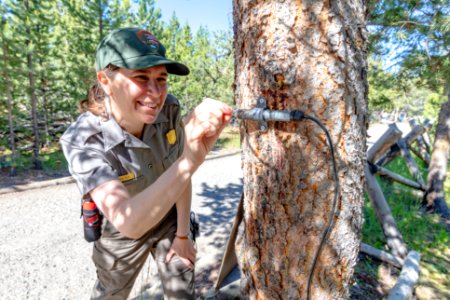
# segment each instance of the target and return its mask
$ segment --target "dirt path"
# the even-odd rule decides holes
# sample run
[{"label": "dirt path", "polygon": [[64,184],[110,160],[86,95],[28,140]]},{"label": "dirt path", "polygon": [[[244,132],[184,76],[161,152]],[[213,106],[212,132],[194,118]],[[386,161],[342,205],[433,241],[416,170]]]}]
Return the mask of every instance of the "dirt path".
[{"label": "dirt path", "polygon": [[[95,270],[90,258],[92,245],[84,241],[82,234],[82,224],[80,218],[80,195],[74,183],[0,195],[0,209],[3,213],[0,219],[0,290],[0,299],[88,299],[95,279]],[[240,161],[240,154],[236,154],[218,159],[207,160],[199,169],[193,178],[193,210],[198,213],[201,224],[201,235],[198,239],[198,257],[196,265],[196,271],[202,284],[211,284],[214,279],[211,275],[218,266],[223,248],[227,239],[242,188]],[[142,286],[147,287],[154,272],[151,268],[145,266],[130,297],[138,297]]]}]

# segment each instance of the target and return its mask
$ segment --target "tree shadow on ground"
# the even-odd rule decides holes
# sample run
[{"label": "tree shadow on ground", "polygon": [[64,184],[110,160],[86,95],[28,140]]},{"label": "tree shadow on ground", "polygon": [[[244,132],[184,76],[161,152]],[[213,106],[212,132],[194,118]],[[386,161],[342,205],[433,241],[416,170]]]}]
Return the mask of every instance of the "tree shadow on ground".
[{"label": "tree shadow on ground", "polygon": [[212,213],[205,214],[199,213],[198,215],[201,226],[201,234],[205,236],[209,236],[213,234],[216,229],[221,229],[225,225],[231,229],[232,224],[234,219],[241,194],[243,190],[242,178],[240,184],[231,183],[224,187],[218,187],[217,185],[211,186],[205,183],[202,183],[202,187],[200,192],[196,194],[204,198],[202,207],[210,209]]}]

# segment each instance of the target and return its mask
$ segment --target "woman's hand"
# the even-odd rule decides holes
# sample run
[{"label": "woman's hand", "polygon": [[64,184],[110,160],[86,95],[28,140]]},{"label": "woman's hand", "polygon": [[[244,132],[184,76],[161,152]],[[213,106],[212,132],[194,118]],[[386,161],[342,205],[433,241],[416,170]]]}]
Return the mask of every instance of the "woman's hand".
[{"label": "woman's hand", "polygon": [[196,255],[196,250],[193,243],[190,239],[182,239],[175,237],[172,243],[172,245],[168,252],[166,256],[166,263],[170,262],[173,256],[177,255],[185,265],[192,269],[194,266]]},{"label": "woman's hand", "polygon": [[231,119],[232,113],[232,108],[222,102],[208,98],[205,98],[202,103],[197,106],[194,110],[185,120],[185,143],[183,155],[187,158],[197,167],[203,162],[207,154],[214,145],[223,129],[227,126]]}]

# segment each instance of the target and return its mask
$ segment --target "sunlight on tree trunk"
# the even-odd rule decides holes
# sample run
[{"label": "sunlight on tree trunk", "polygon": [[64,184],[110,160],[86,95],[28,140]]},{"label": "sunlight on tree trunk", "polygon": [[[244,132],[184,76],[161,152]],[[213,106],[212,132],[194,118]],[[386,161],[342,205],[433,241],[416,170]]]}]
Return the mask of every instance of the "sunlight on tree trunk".
[{"label": "sunlight on tree trunk", "polygon": [[429,171],[427,179],[427,190],[423,199],[423,205],[428,211],[432,211],[439,214],[450,221],[450,212],[445,201],[444,184],[447,173],[447,168],[450,146],[450,93],[448,100],[441,107],[441,109],[436,130],[433,150],[429,167]]},{"label": "sunlight on tree trunk", "polygon": [[[365,132],[367,112],[367,83],[365,9],[361,1],[264,1],[234,0],[235,70],[235,97],[239,108],[254,108],[259,96],[265,97],[270,110],[298,109],[318,118],[330,132],[336,151],[341,187],[337,213],[332,230],[326,241],[312,276],[311,299],[347,299],[359,248],[362,222],[363,188],[364,179],[363,166],[366,151]],[[335,189],[330,151],[324,133],[316,124],[307,121],[285,123],[269,122],[269,130],[263,134],[256,122],[245,121],[241,127],[245,196],[244,231],[237,244],[239,262],[244,278],[241,292],[244,299],[306,299],[308,278],[323,234],[329,221]]]}]

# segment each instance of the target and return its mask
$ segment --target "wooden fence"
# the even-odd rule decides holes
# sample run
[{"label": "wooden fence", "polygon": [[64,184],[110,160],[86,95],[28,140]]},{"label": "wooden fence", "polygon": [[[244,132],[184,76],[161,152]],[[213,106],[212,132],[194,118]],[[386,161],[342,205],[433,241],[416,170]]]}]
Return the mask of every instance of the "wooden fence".
[{"label": "wooden fence", "polygon": [[[389,294],[388,300],[411,299],[415,283],[419,275],[420,254],[414,251],[409,251],[398,228],[381,188],[376,180],[376,176],[381,176],[422,192],[426,191],[426,184],[420,173],[417,163],[411,154],[413,153],[428,166],[430,162],[430,142],[428,131],[432,125],[427,119],[422,125],[415,120],[410,120],[411,131],[404,136],[395,123],[391,124],[381,137],[377,140],[367,152],[367,161],[364,167],[366,180],[365,189],[374,209],[384,234],[390,253],[376,249],[370,245],[362,244],[361,251],[402,270],[396,284]],[[402,156],[413,179],[408,179],[385,168],[386,164],[398,156]]]}]

